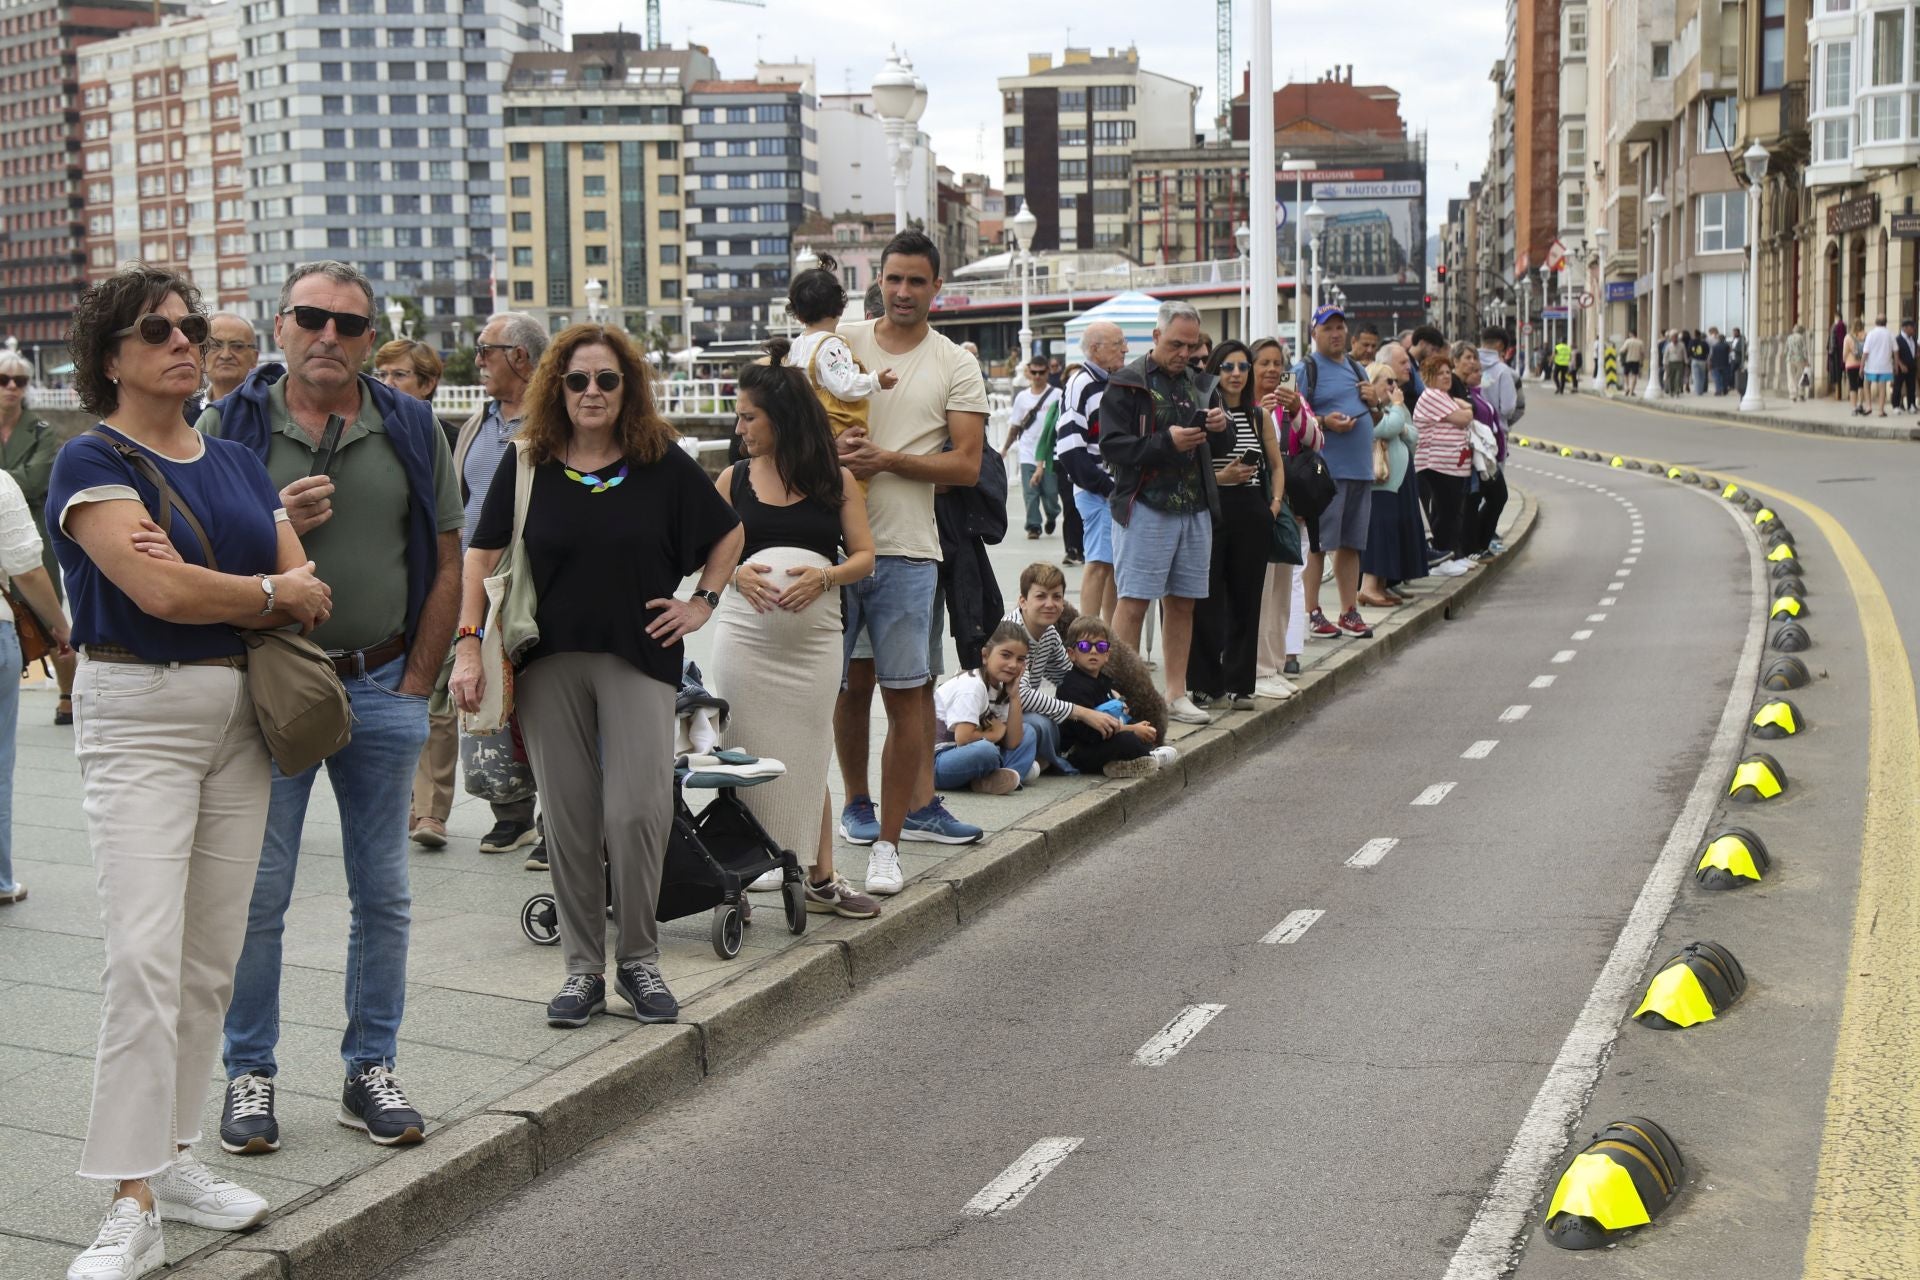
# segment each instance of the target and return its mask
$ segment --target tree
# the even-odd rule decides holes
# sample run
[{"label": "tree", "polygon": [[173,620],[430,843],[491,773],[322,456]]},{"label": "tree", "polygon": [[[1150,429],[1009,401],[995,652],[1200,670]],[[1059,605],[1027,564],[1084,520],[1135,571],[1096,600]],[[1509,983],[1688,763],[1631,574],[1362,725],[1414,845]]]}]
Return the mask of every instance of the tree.
[{"label": "tree", "polygon": [[391,341],[397,336],[392,332],[386,313],[386,306],[391,302],[399,302],[403,312],[402,327],[416,338],[423,339],[426,332],[426,316],[417,299],[405,296],[396,296],[376,305],[376,347]]},{"label": "tree", "polygon": [[445,357],[442,381],[448,385],[477,385],[479,381],[474,347],[462,345]]}]

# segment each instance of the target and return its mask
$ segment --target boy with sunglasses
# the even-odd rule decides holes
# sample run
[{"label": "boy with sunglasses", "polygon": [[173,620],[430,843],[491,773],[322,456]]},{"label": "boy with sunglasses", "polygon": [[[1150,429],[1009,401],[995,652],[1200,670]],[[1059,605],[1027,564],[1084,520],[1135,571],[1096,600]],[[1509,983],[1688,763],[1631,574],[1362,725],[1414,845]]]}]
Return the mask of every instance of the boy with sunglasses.
[{"label": "boy with sunglasses", "polygon": [[1171,763],[1178,755],[1172,746],[1155,746],[1157,733],[1152,723],[1126,723],[1128,709],[1105,672],[1113,642],[1109,626],[1097,616],[1081,615],[1069,627],[1066,647],[1072,670],[1059,684],[1058,695],[1078,711],[1086,711],[1120,726],[1105,736],[1091,724],[1075,719],[1064,726],[1062,735],[1071,763],[1085,773],[1098,769],[1107,777],[1133,777],[1148,774]]}]

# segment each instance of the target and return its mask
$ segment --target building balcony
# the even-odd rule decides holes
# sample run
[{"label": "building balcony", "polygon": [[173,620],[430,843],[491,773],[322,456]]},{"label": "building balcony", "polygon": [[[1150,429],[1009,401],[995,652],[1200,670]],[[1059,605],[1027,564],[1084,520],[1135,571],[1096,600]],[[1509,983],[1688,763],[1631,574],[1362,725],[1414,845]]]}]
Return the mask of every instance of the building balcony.
[{"label": "building balcony", "polygon": [[1783,85],[1779,94],[1779,123],[1776,146],[1796,144],[1804,147],[1808,139],[1808,80],[1797,80]]}]

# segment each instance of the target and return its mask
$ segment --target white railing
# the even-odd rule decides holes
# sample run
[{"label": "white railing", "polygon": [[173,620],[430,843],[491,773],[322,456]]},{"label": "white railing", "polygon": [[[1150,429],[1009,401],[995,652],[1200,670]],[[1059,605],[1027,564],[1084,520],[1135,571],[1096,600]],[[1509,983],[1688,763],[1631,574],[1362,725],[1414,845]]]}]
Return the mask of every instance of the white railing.
[{"label": "white railing", "polygon": [[[1244,281],[1247,269],[1245,259],[1234,259],[1140,267],[1127,265],[1076,277],[1073,298],[1109,295],[1131,290],[1145,291],[1214,285],[1238,288]],[[1017,301],[1021,293],[1020,278],[1016,275],[997,279],[949,281],[935,308],[992,302]],[[1034,303],[1064,304],[1069,295],[1058,279],[1035,278],[1029,284],[1029,299]],[[1290,276],[1279,279],[1279,285],[1290,289],[1294,282]]]},{"label": "white railing", "polygon": [[[670,418],[697,416],[730,416],[735,412],[732,380],[662,378],[653,383],[656,402],[663,415]],[[481,408],[487,397],[483,388],[476,385],[442,384],[435,393],[433,407],[440,417],[464,419]],[[78,411],[83,407],[74,389],[36,387],[30,393],[30,406],[45,410]]]}]

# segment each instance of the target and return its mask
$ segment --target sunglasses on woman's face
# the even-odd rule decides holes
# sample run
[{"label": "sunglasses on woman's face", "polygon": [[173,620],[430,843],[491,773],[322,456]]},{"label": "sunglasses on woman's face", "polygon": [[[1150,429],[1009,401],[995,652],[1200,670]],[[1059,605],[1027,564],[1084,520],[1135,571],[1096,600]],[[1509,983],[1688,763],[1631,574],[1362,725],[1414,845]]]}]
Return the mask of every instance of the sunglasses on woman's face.
[{"label": "sunglasses on woman's face", "polygon": [[594,374],[576,370],[566,374],[563,381],[566,389],[576,394],[584,394],[591,385],[597,385],[602,392],[609,393],[619,388],[622,382],[622,374],[613,370],[601,370]]},{"label": "sunglasses on woman's face", "polygon": [[1082,653],[1096,652],[1104,654],[1110,650],[1110,642],[1104,639],[1090,641],[1085,639],[1073,642],[1076,650]]},{"label": "sunglasses on woman's face", "polygon": [[363,336],[372,325],[371,319],[365,315],[337,312],[315,306],[296,305],[285,309],[279,314],[292,316],[299,327],[310,332],[321,332],[332,322],[339,337],[349,339]]},{"label": "sunglasses on woman's face", "polygon": [[1223,363],[1220,367],[1220,372],[1247,372],[1252,367],[1245,361],[1230,361]]},{"label": "sunglasses on woman's face", "polygon": [[22,375],[6,375],[0,377],[0,385],[6,385],[24,390],[30,385],[30,376]]},{"label": "sunglasses on woman's face", "polygon": [[183,317],[176,322],[159,313],[149,313],[131,325],[114,332],[116,338],[138,334],[146,344],[157,346],[167,343],[176,328],[192,345],[201,346],[206,342],[209,332],[209,322],[204,316],[192,314]]}]

